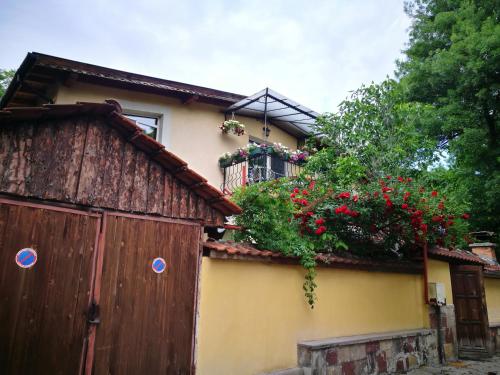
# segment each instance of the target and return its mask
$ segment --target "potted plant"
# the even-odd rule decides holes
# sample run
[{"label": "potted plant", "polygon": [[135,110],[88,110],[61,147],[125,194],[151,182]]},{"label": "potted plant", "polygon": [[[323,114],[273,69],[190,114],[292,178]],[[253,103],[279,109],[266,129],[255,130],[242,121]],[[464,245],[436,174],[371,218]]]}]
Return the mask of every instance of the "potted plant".
[{"label": "potted plant", "polygon": [[238,121],[233,119],[232,119],[224,121],[221,125],[220,128],[223,134],[227,134],[232,133],[238,136],[245,134],[245,125]]}]

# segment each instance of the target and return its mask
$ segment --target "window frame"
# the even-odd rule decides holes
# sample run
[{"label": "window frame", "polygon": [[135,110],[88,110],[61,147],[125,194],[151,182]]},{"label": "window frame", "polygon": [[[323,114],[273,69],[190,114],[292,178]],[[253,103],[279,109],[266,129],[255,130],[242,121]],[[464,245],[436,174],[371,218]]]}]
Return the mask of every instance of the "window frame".
[{"label": "window frame", "polygon": [[154,125],[144,124],[144,125],[152,127],[156,129],[156,134],[155,138],[151,137],[154,139],[159,142],[160,142],[161,138],[162,127],[162,123],[161,118],[162,120],[162,116],[161,114],[143,111],[123,109],[123,116],[124,116],[135,122],[138,122],[134,120],[129,118],[129,116],[147,118],[156,120],[156,125],[152,126]]}]

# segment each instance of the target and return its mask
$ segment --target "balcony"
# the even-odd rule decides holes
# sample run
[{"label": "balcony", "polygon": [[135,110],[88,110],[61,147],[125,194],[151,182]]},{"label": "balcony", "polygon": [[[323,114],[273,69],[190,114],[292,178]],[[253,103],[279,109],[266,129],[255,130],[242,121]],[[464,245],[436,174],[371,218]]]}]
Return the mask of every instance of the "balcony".
[{"label": "balcony", "polygon": [[224,154],[219,160],[219,165],[223,172],[223,181],[221,189],[225,194],[231,194],[236,188],[259,182],[268,181],[284,177],[295,177],[299,175],[307,159],[308,155],[306,151],[298,151],[291,152],[285,147],[279,144],[269,145],[263,144],[259,145],[250,143],[247,147],[237,150],[233,153]]}]

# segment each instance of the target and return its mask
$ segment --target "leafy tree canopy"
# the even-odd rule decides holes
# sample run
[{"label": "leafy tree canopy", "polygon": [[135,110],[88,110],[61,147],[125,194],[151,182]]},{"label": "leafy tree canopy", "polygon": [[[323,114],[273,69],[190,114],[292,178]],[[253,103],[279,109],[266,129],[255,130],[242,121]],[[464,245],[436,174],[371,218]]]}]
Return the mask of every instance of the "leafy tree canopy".
[{"label": "leafy tree canopy", "polygon": [[0,69],[0,98],[4,95],[7,88],[9,84],[13,78],[15,74],[15,70],[9,69]]},{"label": "leafy tree canopy", "polygon": [[469,201],[472,214],[471,221],[476,230],[491,230],[499,232],[500,224],[500,201],[498,192],[500,185],[500,151],[498,143],[500,91],[500,25],[499,20],[500,0],[414,0],[406,3],[406,12],[412,19],[409,44],[404,52],[405,58],[398,63],[397,75],[405,102],[423,104],[429,111],[425,121],[414,123],[416,132],[435,140],[435,150],[446,151],[450,157],[446,182],[460,188],[453,191]]}]

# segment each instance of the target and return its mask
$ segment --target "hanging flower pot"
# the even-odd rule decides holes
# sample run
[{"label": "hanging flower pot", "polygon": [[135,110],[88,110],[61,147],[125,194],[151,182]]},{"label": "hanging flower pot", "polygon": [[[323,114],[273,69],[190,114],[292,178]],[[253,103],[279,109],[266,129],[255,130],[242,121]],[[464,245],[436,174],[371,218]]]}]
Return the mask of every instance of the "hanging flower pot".
[{"label": "hanging flower pot", "polygon": [[229,120],[227,120],[222,123],[220,127],[221,130],[223,134],[227,134],[231,133],[240,136],[245,134],[245,125],[238,121],[233,119]]}]

